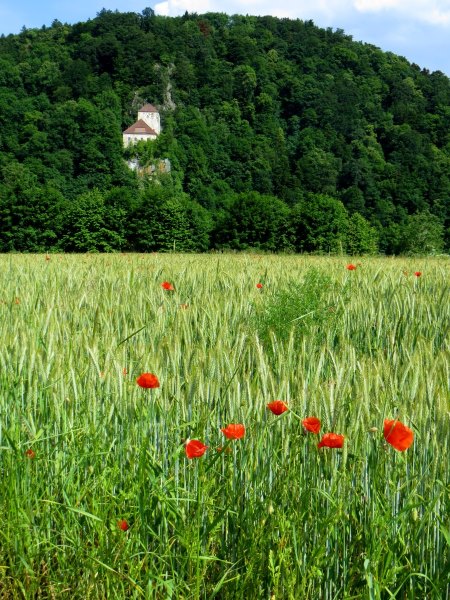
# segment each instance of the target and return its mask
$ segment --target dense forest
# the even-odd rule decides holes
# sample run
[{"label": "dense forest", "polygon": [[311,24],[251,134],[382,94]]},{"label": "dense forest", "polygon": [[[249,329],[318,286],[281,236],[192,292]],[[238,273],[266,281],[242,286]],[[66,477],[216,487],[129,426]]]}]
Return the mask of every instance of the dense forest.
[{"label": "dense forest", "polygon": [[[450,193],[450,79],[442,73],[427,71],[399,56],[353,40],[341,30],[320,29],[311,21],[218,14],[188,14],[175,18],[156,16],[149,7],[139,14],[104,10],[91,20],[70,26],[54,20],[51,26],[0,37],[0,251],[203,251],[221,249],[308,252],[387,253],[439,253],[449,249]],[[122,131],[136,120],[138,108],[147,101],[159,107],[163,131],[155,141],[135,144],[131,149],[123,149]],[[149,169],[131,170],[126,162],[133,158],[144,168],[169,158],[171,173],[148,173]]]}]

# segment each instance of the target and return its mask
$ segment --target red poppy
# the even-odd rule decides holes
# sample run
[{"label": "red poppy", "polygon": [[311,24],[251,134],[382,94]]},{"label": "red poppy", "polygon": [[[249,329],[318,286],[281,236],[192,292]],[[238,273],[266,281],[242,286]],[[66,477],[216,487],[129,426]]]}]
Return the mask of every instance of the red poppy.
[{"label": "red poppy", "polygon": [[123,376],[126,376],[128,373],[127,368],[124,367],[122,371]]},{"label": "red poppy", "polygon": [[226,428],[222,428],[221,430],[228,439],[240,439],[244,437],[245,433],[245,426],[242,424],[229,424]]},{"label": "red poppy", "polygon": [[318,448],[324,447],[335,448],[342,448],[344,441],[344,436],[339,434],[331,433],[327,433],[323,435],[321,440],[318,445]]},{"label": "red poppy", "polygon": [[356,270],[357,267],[353,264],[349,264],[346,266],[347,270],[354,271],[352,270]]},{"label": "red poppy", "polygon": [[127,521],[124,519],[120,519],[119,521],[118,519],[117,525],[119,529],[125,532],[129,529],[129,525]]},{"label": "red poppy", "polygon": [[25,456],[30,459],[34,459],[36,455],[35,451],[32,449],[30,448],[25,451]]},{"label": "red poppy", "polygon": [[198,440],[189,440],[185,446],[185,451],[187,458],[191,459],[194,458],[198,458],[202,456],[206,451],[208,447]]},{"label": "red poppy", "polygon": [[316,434],[318,434],[320,430],[321,424],[320,420],[316,417],[308,417],[302,420],[302,425],[305,431],[310,432]]},{"label": "red poppy", "polygon": [[174,287],[173,286],[170,282],[164,281],[161,285],[161,287],[165,290],[170,291],[174,291]]},{"label": "red poppy", "polygon": [[157,376],[151,373],[142,373],[136,380],[137,384],[141,387],[146,388],[159,388],[160,386],[159,380],[158,380]]},{"label": "red poppy", "polygon": [[419,271],[415,271],[417,272],[414,272],[414,274],[416,277],[420,277],[422,274],[423,273]]},{"label": "red poppy", "polygon": [[278,416],[287,411],[288,407],[285,402],[284,402],[280,400],[277,400],[267,404],[267,408],[274,414]]},{"label": "red poppy", "polygon": [[257,283],[256,286],[258,289],[262,289],[263,288],[263,284],[259,283]]},{"label": "red poppy", "polygon": [[404,451],[412,445],[414,438],[414,432],[402,423],[396,420],[384,420],[384,434],[385,440],[397,450],[400,451]]}]

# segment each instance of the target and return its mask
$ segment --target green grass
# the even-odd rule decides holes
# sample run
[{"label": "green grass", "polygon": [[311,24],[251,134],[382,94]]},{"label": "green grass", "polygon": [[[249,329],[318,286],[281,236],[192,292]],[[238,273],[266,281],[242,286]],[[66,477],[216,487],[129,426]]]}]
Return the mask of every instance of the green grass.
[{"label": "green grass", "polygon": [[[115,599],[312,599],[450,599],[450,519],[449,264],[447,259],[362,259],[357,271],[347,271],[345,259],[247,255],[193,256],[144,255],[0,256],[0,598]],[[383,442],[383,419],[397,417],[415,431],[414,445],[402,454]],[[317,449],[318,436],[303,433],[300,419],[311,415],[321,418],[322,430],[345,434],[344,449]],[[186,438],[200,439],[210,447],[203,458],[188,460],[183,452]],[[230,423],[245,423],[245,438],[227,442],[219,429]],[[134,380],[143,372],[156,373],[162,385],[156,390],[139,389]],[[292,409],[277,418],[266,409],[267,402],[282,398]],[[165,292],[160,286],[164,279],[174,284],[176,292]],[[125,518],[131,526],[125,533],[116,523]]]}]

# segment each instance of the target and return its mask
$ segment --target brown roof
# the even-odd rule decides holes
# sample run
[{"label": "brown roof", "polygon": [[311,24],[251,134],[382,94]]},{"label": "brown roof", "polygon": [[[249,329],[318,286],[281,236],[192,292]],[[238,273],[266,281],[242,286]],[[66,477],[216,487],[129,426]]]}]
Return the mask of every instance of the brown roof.
[{"label": "brown roof", "polygon": [[151,104],[148,103],[146,104],[140,108],[138,112],[159,112],[155,106]]},{"label": "brown roof", "polygon": [[156,131],[150,127],[141,119],[140,119],[124,131],[123,130],[123,134],[130,134],[153,135],[157,136]]}]

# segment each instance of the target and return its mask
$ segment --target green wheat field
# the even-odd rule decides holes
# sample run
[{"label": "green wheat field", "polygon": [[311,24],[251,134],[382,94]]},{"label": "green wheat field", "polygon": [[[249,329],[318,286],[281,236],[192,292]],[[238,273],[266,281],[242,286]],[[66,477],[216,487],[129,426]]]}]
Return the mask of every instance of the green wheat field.
[{"label": "green wheat field", "polygon": [[[0,599],[240,599],[251,600],[450,599],[450,526],[449,261],[445,258],[401,259],[214,254],[206,255],[1,255],[0,260]],[[383,434],[383,419],[398,419],[414,432],[414,444],[402,453],[386,443]],[[343,448],[317,448],[321,435],[329,431],[346,436]],[[191,438],[209,446],[201,458],[187,459],[184,443]],[[228,441],[220,430],[231,423],[245,424],[244,438]],[[312,415],[321,419],[321,434],[304,433],[301,420]],[[161,387],[144,390],[135,381],[143,373],[155,373]],[[290,409],[278,417],[266,408],[273,400],[283,400]],[[162,288],[163,281],[172,283],[173,291]]]}]

